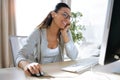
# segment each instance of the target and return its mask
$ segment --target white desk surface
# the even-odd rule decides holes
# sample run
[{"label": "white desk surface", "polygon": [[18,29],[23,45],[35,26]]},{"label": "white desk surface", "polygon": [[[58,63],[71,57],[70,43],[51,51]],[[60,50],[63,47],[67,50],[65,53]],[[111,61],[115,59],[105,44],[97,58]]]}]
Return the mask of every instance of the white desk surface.
[{"label": "white desk surface", "polygon": [[[20,69],[15,67],[11,68],[4,68],[0,69],[0,80],[74,80],[72,79],[77,80],[120,80],[120,74],[114,74],[108,71],[107,70],[108,66],[97,66],[92,70],[94,71],[86,71],[82,73],[74,73],[63,71],[62,72],[61,68],[67,66],[71,64],[73,64],[77,62],[79,62],[79,60],[75,60],[77,61],[67,61],[63,62],[51,63],[42,65],[42,70],[46,73],[47,73],[48,76],[44,77],[30,77],[25,75],[23,71],[23,70]],[[120,60],[118,63],[120,64]]]}]

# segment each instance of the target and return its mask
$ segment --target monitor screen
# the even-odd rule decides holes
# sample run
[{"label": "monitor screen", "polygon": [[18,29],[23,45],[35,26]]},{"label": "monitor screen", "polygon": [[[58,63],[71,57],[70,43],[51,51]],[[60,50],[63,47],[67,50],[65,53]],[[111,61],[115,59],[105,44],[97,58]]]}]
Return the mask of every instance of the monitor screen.
[{"label": "monitor screen", "polygon": [[106,17],[105,27],[104,30],[103,39],[101,47],[100,57],[99,60],[99,64],[103,65],[114,62],[120,59],[120,0],[109,0],[108,5]]}]

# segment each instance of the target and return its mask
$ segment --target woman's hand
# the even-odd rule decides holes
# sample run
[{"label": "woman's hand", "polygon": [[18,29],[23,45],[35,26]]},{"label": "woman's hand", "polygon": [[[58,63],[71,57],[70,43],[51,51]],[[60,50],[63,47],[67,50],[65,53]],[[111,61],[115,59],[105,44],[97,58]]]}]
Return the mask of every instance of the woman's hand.
[{"label": "woman's hand", "polygon": [[23,69],[26,75],[27,74],[29,76],[31,76],[31,74],[38,74],[41,70],[40,64],[38,63],[37,63],[33,62],[35,63],[30,63],[26,65]]},{"label": "woman's hand", "polygon": [[61,33],[63,37],[64,42],[67,43],[69,41],[68,34],[67,32],[70,27],[71,26],[66,26],[65,28],[60,30]]}]

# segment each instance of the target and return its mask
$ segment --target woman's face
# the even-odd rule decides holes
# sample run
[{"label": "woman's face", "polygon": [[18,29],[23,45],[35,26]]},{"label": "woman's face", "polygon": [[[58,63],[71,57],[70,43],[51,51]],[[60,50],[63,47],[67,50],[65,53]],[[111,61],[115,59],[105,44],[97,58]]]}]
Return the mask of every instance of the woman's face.
[{"label": "woman's face", "polygon": [[70,22],[71,12],[69,8],[66,8],[65,7],[61,8],[57,13],[55,13],[54,19],[53,20],[56,25],[61,29],[64,29],[68,24],[69,26]]}]

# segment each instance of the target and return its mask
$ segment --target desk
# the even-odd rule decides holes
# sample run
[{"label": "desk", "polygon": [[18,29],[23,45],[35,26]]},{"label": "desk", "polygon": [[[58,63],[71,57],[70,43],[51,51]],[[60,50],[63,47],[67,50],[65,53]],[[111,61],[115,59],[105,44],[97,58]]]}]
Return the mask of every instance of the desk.
[{"label": "desk", "polygon": [[63,62],[51,63],[42,65],[42,70],[46,73],[47,73],[48,76],[44,77],[33,77],[25,76],[24,72],[21,69],[13,67],[14,68],[6,68],[0,69],[0,79],[5,80],[74,80],[72,79],[77,80],[120,80],[120,76],[116,74],[104,72],[96,71],[100,69],[98,68],[102,68],[101,66],[97,66],[92,70],[94,71],[86,71],[83,73],[73,73],[69,72],[61,71],[61,68],[78,62],[80,61],[78,60],[75,61],[67,61]]}]

